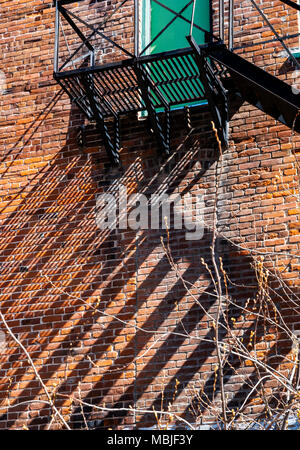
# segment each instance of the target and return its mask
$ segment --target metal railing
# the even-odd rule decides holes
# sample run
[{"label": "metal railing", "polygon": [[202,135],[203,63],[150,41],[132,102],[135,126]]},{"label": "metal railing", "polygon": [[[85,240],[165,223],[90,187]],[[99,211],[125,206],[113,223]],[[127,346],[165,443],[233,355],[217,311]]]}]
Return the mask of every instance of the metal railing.
[{"label": "metal railing", "polygon": [[[219,24],[219,40],[227,44],[229,50],[233,51],[236,50],[245,49],[258,44],[256,43],[245,44],[241,46],[235,46],[234,43],[235,30],[234,25],[234,12],[236,5],[240,6],[240,1],[235,0],[219,0],[219,10],[218,14]],[[268,44],[274,42],[279,42],[291,60],[298,69],[300,69],[300,64],[284,41],[298,37],[299,37],[300,33],[280,35],[276,30],[263,10],[255,0],[247,0],[258,13],[261,17],[263,21],[271,31],[275,38],[260,41],[260,45]],[[279,0],[284,4],[299,11],[300,11],[300,5],[290,0]],[[193,0],[193,12],[191,22],[190,35],[192,36],[194,25],[194,13],[197,0]],[[226,22],[228,26],[227,33],[227,42],[225,42],[225,28]],[[227,15],[225,12],[227,6]]]},{"label": "metal railing", "polygon": [[[220,41],[224,42],[226,37],[226,46],[232,51],[249,48],[258,44],[253,42],[237,46],[234,41],[236,31],[234,23],[234,16],[235,8],[240,6],[240,1],[235,0],[219,0],[219,8],[218,15],[219,23],[218,36],[215,35],[212,30],[206,30],[195,22],[195,15],[197,0],[188,0],[179,12],[164,4],[162,0],[151,0],[165,9],[174,15],[168,23],[146,44],[144,48],[140,48],[139,30],[140,8],[140,0],[134,0],[134,49],[132,53],[109,37],[102,30],[112,20],[114,16],[129,0],[122,0],[115,9],[114,11],[110,12],[100,24],[96,26],[91,25],[70,10],[66,10],[65,6],[73,3],[73,0],[58,0],[54,2],[56,7],[55,44],[54,67],[54,71],[59,72],[71,65],[75,58],[85,46],[90,56],[90,66],[95,65],[95,51],[99,52],[102,49],[96,48],[91,44],[92,39],[97,35],[110,44],[121,51],[129,58],[145,55],[149,49],[157,40],[160,36],[168,30],[175,20],[182,19],[190,24],[190,36],[195,28],[205,33],[208,39],[216,42]],[[256,10],[258,14],[271,31],[274,37],[266,40],[261,40],[259,44],[263,45],[275,42],[279,42],[295,66],[300,69],[299,63],[287,45],[286,41],[300,36],[300,33],[281,35],[278,33],[265,12],[257,0],[248,0],[249,4]],[[59,67],[59,60],[60,42],[59,38],[61,30],[61,16],[71,26],[81,41],[76,49],[69,54],[68,58]],[[300,11],[300,5],[292,0],[278,0],[282,3],[296,10]],[[85,36],[74,22],[76,21],[91,31],[89,35]],[[190,21],[183,13],[192,5],[192,12]]]},{"label": "metal railing", "polygon": [[[93,46],[91,42],[96,36],[100,36],[102,39],[121,51],[129,58],[140,57],[147,54],[147,52],[151,47],[159,38],[163,34],[169,29],[176,20],[180,19],[190,24],[191,30],[196,29],[204,33],[207,40],[218,42],[221,39],[210,31],[197,24],[194,19],[196,3],[196,0],[187,0],[185,5],[178,11],[164,4],[162,0],[150,0],[174,15],[166,25],[164,25],[161,29],[143,48],[140,48],[140,31],[139,27],[140,11],[140,0],[133,0],[134,4],[134,49],[132,53],[104,33],[103,28],[113,19],[115,15],[129,0],[122,0],[116,8],[106,16],[104,20],[97,26],[92,25],[81,17],[64,6],[74,3],[70,0],[58,0],[54,2],[56,7],[55,30],[55,43],[54,72],[58,73],[70,66],[83,48],[87,47],[87,52],[90,56],[90,66],[92,67],[95,62],[95,53],[105,49]],[[62,26],[62,19],[72,27],[77,36],[81,41],[73,52],[69,51],[68,57],[59,65],[60,47],[60,35],[63,31]],[[193,4],[193,11],[191,21],[183,14]],[[77,23],[92,31],[88,36],[84,35],[76,23]]]}]

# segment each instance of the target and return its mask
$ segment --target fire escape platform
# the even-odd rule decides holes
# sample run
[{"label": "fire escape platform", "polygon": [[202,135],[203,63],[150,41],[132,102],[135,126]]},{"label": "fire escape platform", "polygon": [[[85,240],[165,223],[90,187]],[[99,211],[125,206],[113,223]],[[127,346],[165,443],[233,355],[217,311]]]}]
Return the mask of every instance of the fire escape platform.
[{"label": "fire escape platform", "polygon": [[[113,117],[131,112],[143,111],[147,109],[142,92],[143,86],[148,89],[152,104],[155,109],[184,105],[193,102],[200,102],[206,99],[205,93],[201,83],[201,76],[192,47],[173,51],[127,59],[121,61],[100,66],[89,67],[55,73],[54,77],[77,105],[91,121],[94,117],[93,109],[85,85],[85,80],[93,81],[93,88],[94,99],[104,118]],[[139,70],[144,77],[142,84],[139,75]]]}]

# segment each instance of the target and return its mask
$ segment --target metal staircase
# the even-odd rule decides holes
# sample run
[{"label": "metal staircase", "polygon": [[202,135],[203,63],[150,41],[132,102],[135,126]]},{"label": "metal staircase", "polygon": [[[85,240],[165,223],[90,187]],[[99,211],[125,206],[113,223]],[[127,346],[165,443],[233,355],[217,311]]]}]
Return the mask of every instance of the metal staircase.
[{"label": "metal staircase", "polygon": [[281,80],[265,71],[238,55],[227,49],[224,44],[215,44],[204,47],[198,46],[194,39],[189,37],[189,41],[196,55],[200,71],[206,74],[205,76],[212,71],[211,66],[211,59],[227,70],[219,72],[219,84],[223,87],[219,87],[218,92],[211,86],[204,84],[211,109],[213,117],[221,129],[224,128],[224,120],[226,113],[224,109],[222,114],[216,114],[216,107],[217,99],[213,98],[213,94],[222,96],[224,105],[226,105],[226,98],[224,92],[233,92],[240,96],[241,98],[295,131],[300,132],[300,92]]}]

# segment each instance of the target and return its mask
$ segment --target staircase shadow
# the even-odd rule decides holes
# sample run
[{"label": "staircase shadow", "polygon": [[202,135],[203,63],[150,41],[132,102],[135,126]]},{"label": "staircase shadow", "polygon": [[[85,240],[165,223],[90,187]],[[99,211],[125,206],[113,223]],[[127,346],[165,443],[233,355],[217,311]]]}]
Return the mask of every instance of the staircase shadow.
[{"label": "staircase shadow", "polygon": [[[96,320],[88,306],[85,312],[81,313],[83,302],[96,301],[100,288],[105,310],[121,292],[127,281],[117,282],[123,269],[119,265],[118,258],[113,259],[114,232],[101,234],[89,216],[94,212],[95,202],[94,195],[98,192],[101,179],[106,187],[112,183],[108,171],[108,158],[102,153],[100,165],[96,151],[80,151],[76,143],[77,128],[83,119],[76,108],[72,108],[67,142],[48,164],[31,177],[30,182],[21,192],[24,199],[1,223],[1,273],[2,310],[9,324],[15,333],[21,333],[22,341],[36,362],[41,377],[51,385],[51,379],[73,352],[71,347],[81,342]],[[18,416],[14,411],[20,399],[31,399],[40,397],[41,389],[38,382],[27,374],[26,357],[9,341],[8,358],[4,358],[1,370],[2,379],[1,398],[5,398],[19,386],[18,396],[11,401],[11,411],[1,417],[1,426],[13,426]],[[81,378],[91,370],[91,364],[85,360],[75,365],[70,377],[73,381],[73,385],[66,381],[60,388],[60,392],[70,393],[75,390]],[[108,348],[109,344],[102,345],[103,340],[108,343],[112,330],[116,329],[114,337],[123,330],[115,320],[94,343],[93,348],[98,356]],[[31,426],[38,427],[50,420],[49,407],[41,410],[38,419],[33,418]],[[116,256],[130,254],[135,247],[135,235],[131,241],[115,252]],[[176,163],[169,162],[168,173],[172,173],[174,187],[184,174],[176,172]],[[120,317],[130,318],[135,312],[129,302],[120,313]],[[78,323],[62,334],[61,329],[77,315],[81,316]],[[37,129],[33,123],[26,132],[33,131],[25,142],[23,153]],[[215,159],[212,151],[203,167],[203,174],[208,169]],[[99,143],[92,132],[90,146],[98,147]],[[131,278],[137,269],[134,264],[128,271],[126,277]],[[190,160],[180,165],[183,171],[190,170]],[[15,195],[7,199],[6,208],[14,205]],[[150,255],[153,249],[151,244],[143,257]],[[105,281],[110,273],[116,273],[109,283]],[[19,412],[26,409],[25,405],[17,408]],[[15,158],[23,158],[22,150]],[[163,278],[167,268],[158,275]],[[110,287],[115,283],[119,284],[114,290]],[[129,168],[125,177],[132,176]],[[75,263],[78,258],[84,261],[80,264]],[[91,178],[86,182],[87,172]],[[32,411],[32,417],[37,416],[36,412]],[[10,176],[9,166],[6,176]],[[67,257],[62,256],[67,249]],[[144,122],[141,127],[148,128]],[[104,262],[98,262],[102,257]],[[68,297],[75,294],[75,298]]]},{"label": "staircase shadow", "polygon": [[[133,399],[139,400],[155,382],[161,371],[171,364],[175,375],[170,372],[166,392],[170,401],[176,377],[182,378],[182,388],[202,367],[212,354],[212,347],[201,342],[181,368],[177,366],[174,359],[187,345],[181,333],[186,329],[190,334],[203,332],[199,327],[203,318],[203,311],[186,292],[180,280],[174,281],[174,274],[161,247],[160,238],[167,239],[166,231],[146,231],[137,239],[137,233],[131,230],[125,239],[114,230],[99,230],[95,223],[95,194],[113,191],[118,184],[122,183],[148,195],[162,191],[172,194],[184,182],[182,194],[198,190],[204,176],[213,176],[213,165],[218,159],[218,150],[211,128],[209,114],[197,109],[192,111],[193,130],[183,128],[184,112],[177,113],[172,120],[182,125],[174,130],[173,145],[177,150],[165,161],[158,161],[153,151],[155,144],[153,137],[148,137],[148,122],[139,122],[135,129],[123,126],[123,137],[125,152],[122,156],[123,168],[113,173],[109,171],[109,161],[104,152],[98,153],[99,139],[92,128],[88,132],[86,149],[79,150],[76,137],[82,117],[76,108],[72,108],[69,120],[68,139],[49,164],[36,172],[22,191],[23,201],[1,222],[1,273],[2,311],[13,331],[19,335],[36,363],[40,376],[49,387],[58,378],[62,380],[56,390],[58,407],[65,405],[65,398],[75,394],[82,380],[88,379],[82,398],[94,404],[100,404],[107,396],[115,406],[132,404]],[[41,387],[36,379],[28,373],[28,364],[20,349],[9,341],[7,355],[2,358],[0,395],[3,400],[13,393],[10,410],[0,418],[0,426],[7,428],[16,425],[21,412],[27,410],[26,404],[18,406],[18,402],[35,399],[39,408],[29,410],[29,427],[33,429],[47,426],[51,420],[50,408],[41,406]],[[175,262],[181,267],[185,279],[201,288],[203,281],[206,288],[197,298],[210,309],[215,306],[211,296],[213,289],[206,272],[199,262],[203,256],[211,267],[210,256],[211,232],[207,229],[199,245],[186,246],[184,233],[177,231],[171,236],[170,243]],[[217,243],[232,280],[241,282],[241,268],[249,272],[249,283],[254,280],[251,261],[238,255],[233,245],[219,238]],[[143,328],[147,330],[128,331],[128,342],[121,345],[118,355],[105,367],[96,369],[84,353],[85,346],[91,348],[95,363],[106,359],[111,346],[123,336],[137,312],[144,318]],[[126,416],[119,412],[118,416],[103,414],[97,419],[100,427],[119,426]],[[148,349],[160,328],[173,326],[174,332],[158,342],[154,355]],[[79,408],[73,411],[69,421],[73,428],[83,428],[85,423]],[[243,305],[250,289],[246,286],[242,295],[235,290],[232,294],[234,299]],[[90,307],[101,296],[100,311],[96,315]],[[124,374],[132,372],[133,363],[138,375],[125,381]],[[129,291],[132,277],[138,278],[138,289]],[[156,262],[145,276],[140,275],[152,259]],[[182,304],[182,320],[178,322],[177,304]],[[161,392],[155,388],[154,392],[157,397],[155,405],[161,402]],[[141,417],[141,423],[153,423],[153,417]],[[135,358],[146,349],[147,353],[141,363]],[[109,320],[103,321],[103,314],[114,310]],[[86,420],[93,421],[94,412],[88,411]],[[158,291],[168,282],[171,287],[166,291]],[[13,197],[6,204],[10,207],[14,205]],[[146,151],[141,154],[141,134],[143,147]],[[116,391],[113,401],[109,393]],[[236,312],[232,309],[230,313],[233,318]],[[212,333],[205,331],[209,339]],[[199,189],[206,190],[205,184]],[[34,138],[34,130],[29,139]]]}]

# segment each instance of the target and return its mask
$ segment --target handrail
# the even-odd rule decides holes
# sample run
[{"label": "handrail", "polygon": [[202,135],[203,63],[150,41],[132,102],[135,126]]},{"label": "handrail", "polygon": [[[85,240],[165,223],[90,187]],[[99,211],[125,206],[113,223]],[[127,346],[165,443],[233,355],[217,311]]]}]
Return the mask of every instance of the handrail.
[{"label": "handrail", "polygon": [[300,5],[294,2],[295,1],[287,0],[278,0],[293,8],[298,10],[299,12],[300,10]]},{"label": "handrail", "polygon": [[194,25],[195,10],[196,6],[196,1],[198,0],[194,0],[193,3],[192,15],[191,19],[190,32],[190,36],[192,36],[192,33]]},{"label": "handrail", "polygon": [[[260,8],[255,1],[256,0],[250,0],[250,1],[262,17],[269,27],[274,35],[276,36],[277,40],[278,41],[279,41],[289,56],[293,61],[299,70],[300,68],[300,64],[291,52],[281,37],[277,32],[273,26],[264,13]],[[283,0],[279,0],[281,1]]]},{"label": "handrail", "polygon": [[[196,0],[186,0],[185,6],[178,12],[163,3],[164,0],[152,0],[156,3],[160,5],[173,14],[173,17],[145,47],[139,51],[138,39],[139,17],[139,12],[138,8],[139,0],[134,0],[135,18],[135,48],[133,54],[99,30],[110,21],[112,17],[128,0],[120,0],[117,6],[111,13],[106,15],[105,20],[96,26],[91,25],[79,17],[70,10],[67,11],[63,6],[74,2],[76,0],[53,0],[56,7],[55,46],[54,69],[56,73],[60,72],[74,62],[74,58],[84,46],[88,47],[91,58],[90,67],[93,67],[94,63],[93,56],[98,49],[93,47],[90,42],[95,35],[99,35],[123,52],[130,58],[142,56],[151,45],[158,39],[160,35],[166,31],[175,20],[180,18],[190,24],[190,37],[192,37],[194,29],[198,29],[205,33],[206,41],[222,42],[226,39],[226,44],[230,51],[238,50],[253,46],[253,42],[237,47],[234,46],[234,9],[237,4],[232,0],[219,0],[219,36],[213,34],[213,30],[206,30],[200,26],[195,22],[196,14]],[[59,66],[59,44],[60,22],[60,14],[66,19],[77,34],[82,41],[69,57]],[[285,43],[287,39],[296,37],[298,34],[287,35],[281,36],[276,30],[259,4],[257,0],[248,0],[257,11],[272,32],[275,38],[260,42],[261,44],[278,41],[286,52],[296,68],[300,70],[300,64],[297,59]],[[281,3],[300,11],[300,4],[298,5],[295,0],[279,0]],[[80,31],[74,20],[84,25],[92,32],[86,36]],[[182,14],[192,4],[192,14],[190,20]],[[225,31],[225,23],[227,28]]]},{"label": "handrail", "polygon": [[[89,28],[93,30],[87,37],[83,39],[81,43],[77,48],[62,65],[63,66],[58,67],[59,53],[59,14],[63,8],[66,11],[63,7],[64,4],[74,3],[74,0],[64,0],[62,1],[54,0],[54,4],[56,8],[56,15],[55,38],[55,50],[54,71],[57,72],[61,71],[74,57],[91,39],[95,34],[103,35],[102,36],[104,39],[109,40],[105,35],[99,31],[99,30],[110,21],[113,16],[128,0],[122,0],[121,2],[112,13],[107,16],[104,21],[100,23],[97,27],[93,27],[75,15],[70,11],[67,12],[70,14]],[[112,44],[119,47],[123,51],[131,56],[131,54],[111,40],[110,40]]]},{"label": "handrail", "polygon": [[[252,43],[248,45],[247,44],[239,47],[234,47],[234,9],[235,5],[233,0],[219,0],[219,31],[221,40],[224,41],[225,37],[224,29],[224,25],[226,22],[226,18],[228,17],[228,32],[226,37],[228,38],[228,48],[232,51],[249,47],[256,45]],[[265,13],[257,3],[257,0],[248,0],[257,11],[272,32],[275,38],[262,42],[262,44],[267,43],[274,42],[278,41],[282,46],[294,64],[297,69],[300,69],[300,64],[284,41],[290,38],[294,38],[300,35],[300,33],[289,35],[281,36],[275,29]],[[300,4],[298,4],[292,0],[279,0],[280,2],[285,4],[299,11],[300,11]],[[228,7],[226,10],[225,5],[226,1],[228,2]],[[229,14],[225,16],[225,11]]]},{"label": "handrail", "polygon": [[[196,4],[197,0],[192,0],[193,2],[193,6],[191,20],[189,20],[183,17],[184,16],[178,16],[190,23],[190,29],[189,36],[187,37],[192,38],[193,36],[193,29],[194,27],[199,30],[200,30],[205,33],[206,36],[209,36],[209,39],[213,40],[213,39],[217,42],[221,41],[220,37],[215,35],[212,31],[212,30],[209,31],[203,28],[197,24],[195,24],[195,18]],[[164,6],[167,10],[172,11],[171,9],[166,6]],[[160,4],[158,0],[154,0],[155,2]]]},{"label": "handrail", "polygon": [[229,49],[231,52],[233,48],[234,32],[234,0],[229,0],[229,25],[228,44]]}]

